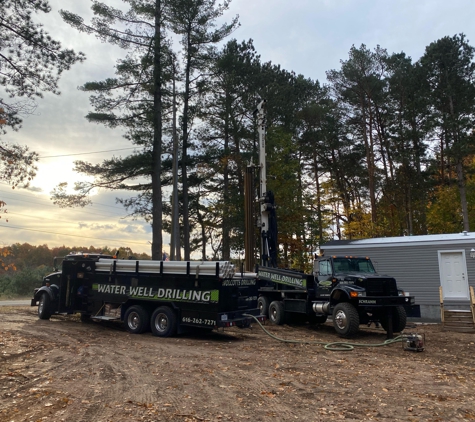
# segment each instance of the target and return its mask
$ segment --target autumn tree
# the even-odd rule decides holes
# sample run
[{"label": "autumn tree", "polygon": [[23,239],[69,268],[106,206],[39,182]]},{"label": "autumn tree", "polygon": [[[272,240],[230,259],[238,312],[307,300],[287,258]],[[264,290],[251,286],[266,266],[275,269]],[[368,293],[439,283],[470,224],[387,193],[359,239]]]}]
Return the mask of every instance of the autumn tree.
[{"label": "autumn tree", "polygon": [[347,124],[352,126],[353,140],[355,144],[361,145],[365,152],[365,163],[367,182],[369,209],[371,214],[371,223],[374,230],[377,224],[377,188],[379,180],[377,164],[378,160],[377,113],[384,100],[382,96],[384,82],[381,77],[380,56],[385,53],[381,48],[373,52],[363,45],[359,48],[351,47],[349,55],[349,59],[342,62],[341,71],[334,70],[327,72],[327,76],[333,87],[337,100],[345,104],[347,108]]},{"label": "autumn tree", "polygon": [[403,53],[389,55],[385,59],[385,78],[387,82],[386,109],[388,110],[386,119],[387,149],[386,153],[389,172],[382,183],[382,194],[378,203],[380,211],[380,225],[385,225],[384,235],[427,234],[426,218],[427,200],[427,191],[429,184],[429,176],[426,169],[428,146],[428,139],[431,133],[431,122],[429,104],[427,97],[427,83],[419,64],[415,63]]},{"label": "autumn tree", "polygon": [[430,44],[426,49],[424,56],[420,59],[430,90],[429,96],[440,140],[439,151],[441,162],[441,173],[445,172],[448,179],[453,177],[457,183],[463,219],[463,230],[470,231],[466,185],[466,173],[464,163],[464,158],[475,152],[473,140],[475,109],[475,64],[473,60],[475,52],[475,48],[469,45],[464,33],[451,37],[444,37]]}]

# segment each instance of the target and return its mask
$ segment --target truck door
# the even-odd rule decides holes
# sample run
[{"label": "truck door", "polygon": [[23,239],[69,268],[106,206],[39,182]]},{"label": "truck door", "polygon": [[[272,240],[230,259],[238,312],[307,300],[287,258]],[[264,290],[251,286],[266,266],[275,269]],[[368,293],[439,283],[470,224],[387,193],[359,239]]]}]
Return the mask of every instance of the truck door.
[{"label": "truck door", "polygon": [[88,275],[85,272],[84,266],[81,266],[79,262],[75,261],[63,261],[63,270],[60,294],[60,302],[59,311],[64,312],[71,313],[85,311],[87,308],[87,299],[90,283]]},{"label": "truck door", "polygon": [[332,284],[332,280],[333,274],[331,260],[321,260],[317,262],[316,280],[317,294],[319,296],[329,296],[331,292]]}]

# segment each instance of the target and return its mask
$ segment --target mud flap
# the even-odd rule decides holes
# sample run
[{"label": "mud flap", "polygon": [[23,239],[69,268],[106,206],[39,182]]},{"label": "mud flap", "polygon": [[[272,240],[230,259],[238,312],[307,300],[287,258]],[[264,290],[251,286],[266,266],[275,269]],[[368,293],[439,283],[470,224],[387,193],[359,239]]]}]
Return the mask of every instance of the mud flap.
[{"label": "mud flap", "polygon": [[404,308],[406,312],[407,317],[414,318],[421,318],[421,316],[420,305],[405,305]]}]

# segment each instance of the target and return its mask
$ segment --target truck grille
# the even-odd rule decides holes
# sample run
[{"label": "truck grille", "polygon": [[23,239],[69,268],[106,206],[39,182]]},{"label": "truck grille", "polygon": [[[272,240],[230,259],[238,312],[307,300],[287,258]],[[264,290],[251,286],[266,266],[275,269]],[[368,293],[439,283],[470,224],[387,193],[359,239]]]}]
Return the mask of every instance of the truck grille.
[{"label": "truck grille", "polygon": [[367,296],[397,296],[398,294],[397,286],[395,278],[372,278],[365,281],[366,285],[365,287]]}]

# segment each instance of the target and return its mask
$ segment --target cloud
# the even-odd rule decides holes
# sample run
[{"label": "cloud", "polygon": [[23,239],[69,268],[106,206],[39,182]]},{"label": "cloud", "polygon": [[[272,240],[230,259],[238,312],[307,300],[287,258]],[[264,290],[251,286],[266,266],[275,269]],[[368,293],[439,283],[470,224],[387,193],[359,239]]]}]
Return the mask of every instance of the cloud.
[{"label": "cloud", "polygon": [[78,225],[79,229],[87,228],[93,230],[98,230],[96,231],[103,230],[116,230],[118,226],[111,224],[104,224],[92,223],[88,223],[78,222]]},{"label": "cloud", "polygon": [[44,190],[40,187],[32,186],[30,186],[26,188],[26,190],[31,192],[38,193],[42,193],[43,191]]}]

